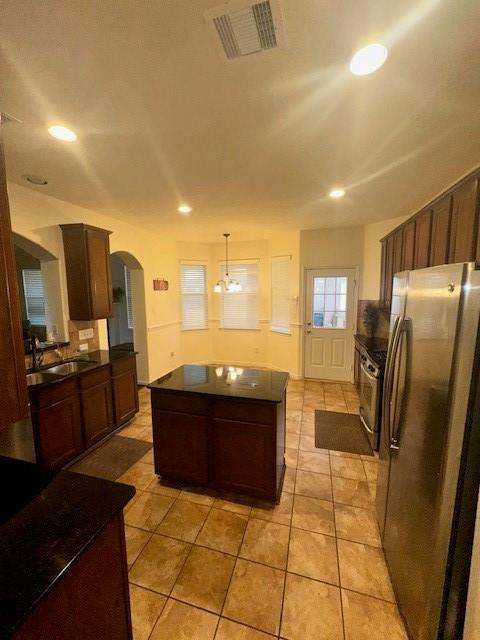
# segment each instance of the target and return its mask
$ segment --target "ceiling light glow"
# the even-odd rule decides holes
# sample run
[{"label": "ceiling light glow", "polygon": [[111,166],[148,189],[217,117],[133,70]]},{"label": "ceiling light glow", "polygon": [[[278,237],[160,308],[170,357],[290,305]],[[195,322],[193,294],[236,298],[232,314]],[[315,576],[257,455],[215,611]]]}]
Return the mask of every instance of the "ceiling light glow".
[{"label": "ceiling light glow", "polygon": [[345,194],[345,190],[340,188],[336,188],[336,189],[331,190],[329,194],[329,197],[333,199],[338,199],[344,196]]},{"label": "ceiling light glow", "polygon": [[359,76],[367,75],[372,73],[379,69],[383,65],[387,58],[388,54],[387,48],[381,44],[375,43],[364,47],[355,53],[350,62],[350,69],[353,74]]},{"label": "ceiling light glow", "polygon": [[76,141],[77,137],[74,131],[64,126],[60,125],[53,125],[48,128],[48,132],[54,137],[59,140],[67,142],[71,142]]},{"label": "ceiling light glow", "polygon": [[181,205],[177,209],[179,213],[186,214],[190,213],[192,210],[193,209],[189,206],[185,204]]}]

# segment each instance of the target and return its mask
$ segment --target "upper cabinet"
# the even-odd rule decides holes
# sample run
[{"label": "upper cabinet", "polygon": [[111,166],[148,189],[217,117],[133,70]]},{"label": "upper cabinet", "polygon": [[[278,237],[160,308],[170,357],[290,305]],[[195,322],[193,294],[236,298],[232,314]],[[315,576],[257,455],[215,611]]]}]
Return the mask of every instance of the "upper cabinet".
[{"label": "upper cabinet", "polygon": [[382,239],[381,287],[380,298],[384,306],[389,307],[391,303],[393,275],[399,271],[417,269],[444,264],[475,261],[480,262],[479,193],[480,172],[478,170],[455,185],[404,223]]},{"label": "upper cabinet", "polygon": [[63,236],[67,278],[70,320],[92,320],[106,318],[112,316],[112,291],[110,265],[109,231],[83,224],[68,224],[61,225]]},{"label": "upper cabinet", "polygon": [[22,335],[21,320],[10,217],[3,149],[0,143],[0,331],[2,337],[0,341],[0,366],[2,385],[0,396],[0,430],[17,421],[26,417],[28,410],[28,402],[23,339]]}]

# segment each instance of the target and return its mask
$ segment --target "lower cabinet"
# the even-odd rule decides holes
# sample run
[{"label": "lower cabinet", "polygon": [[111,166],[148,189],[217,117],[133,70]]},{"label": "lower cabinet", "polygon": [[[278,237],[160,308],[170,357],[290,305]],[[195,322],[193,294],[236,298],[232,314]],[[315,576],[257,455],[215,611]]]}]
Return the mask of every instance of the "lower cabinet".
[{"label": "lower cabinet", "polygon": [[358,391],[360,387],[360,369],[361,365],[360,354],[359,350],[355,347],[354,354],[354,382],[357,389]]},{"label": "lower cabinet", "polygon": [[85,374],[80,378],[82,411],[84,430],[85,448],[88,448],[103,438],[115,428],[113,416],[112,387],[109,368],[104,367],[89,374]]},{"label": "lower cabinet", "polygon": [[[71,389],[70,381],[57,389],[52,404],[47,404],[32,411],[32,420],[34,427],[34,436],[38,462],[44,468],[57,470],[82,453],[84,449],[82,431],[80,396],[76,389]],[[60,399],[56,398],[61,395],[65,395]]]},{"label": "lower cabinet", "polygon": [[131,356],[53,383],[38,387],[31,387],[29,391],[31,412],[37,460],[44,469],[58,470],[132,418],[138,411],[138,395],[135,357]]},{"label": "lower cabinet", "polygon": [[265,401],[219,397],[192,393],[175,392],[151,388],[155,472],[166,478],[210,487],[214,489],[238,493],[275,502],[279,497],[283,480],[285,439],[285,394],[281,403]]},{"label": "lower cabinet", "polygon": [[132,640],[132,631],[128,590],[128,573],[125,546],[123,518],[122,513],[109,523],[36,606],[26,618],[22,625],[13,633],[13,640],[33,640],[37,639],[62,640]]},{"label": "lower cabinet", "polygon": [[128,421],[138,412],[139,408],[136,367],[136,360],[134,354],[130,357],[126,358],[117,361],[112,364],[112,381],[114,402],[115,422],[117,428]]}]

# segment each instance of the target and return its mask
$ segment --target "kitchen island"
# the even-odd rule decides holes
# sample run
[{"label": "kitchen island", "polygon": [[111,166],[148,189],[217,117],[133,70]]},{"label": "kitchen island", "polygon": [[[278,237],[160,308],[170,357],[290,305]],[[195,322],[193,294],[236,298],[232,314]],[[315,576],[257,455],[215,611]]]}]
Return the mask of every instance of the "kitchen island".
[{"label": "kitchen island", "polygon": [[155,472],[163,478],[224,491],[233,492],[271,501],[278,501],[281,493],[285,468],[286,387],[288,382],[288,372],[212,365],[183,365],[149,385],[151,393]]}]

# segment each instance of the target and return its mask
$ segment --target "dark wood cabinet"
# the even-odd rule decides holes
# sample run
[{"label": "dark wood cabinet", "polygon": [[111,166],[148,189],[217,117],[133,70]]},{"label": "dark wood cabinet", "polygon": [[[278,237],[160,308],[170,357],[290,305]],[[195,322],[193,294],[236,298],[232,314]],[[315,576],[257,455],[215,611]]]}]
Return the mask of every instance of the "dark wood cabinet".
[{"label": "dark wood cabinet", "polygon": [[119,427],[133,417],[139,411],[138,389],[137,382],[136,363],[135,354],[130,357],[122,359],[112,364],[112,380],[114,411],[115,427]]},{"label": "dark wood cabinet", "polygon": [[415,248],[415,239],[416,221],[412,220],[405,225],[403,229],[403,239],[402,262],[402,266],[401,270],[410,270],[414,268]]},{"label": "dark wood cabinet", "polygon": [[360,367],[361,365],[360,354],[359,350],[355,347],[354,354],[354,380],[355,386],[357,389],[358,392],[360,388]]},{"label": "dark wood cabinet", "polygon": [[128,577],[123,516],[121,510],[119,515],[110,522],[93,541],[36,606],[12,636],[14,640],[30,640],[39,639],[62,640],[132,640],[132,632],[128,586]]},{"label": "dark wood cabinet", "polygon": [[85,447],[88,448],[109,434],[115,427],[113,414],[112,387],[109,367],[103,367],[100,369],[96,370],[89,374],[84,374],[80,379],[82,414],[83,419]]},{"label": "dark wood cabinet", "polygon": [[155,473],[163,477],[210,487],[214,489],[243,494],[264,500],[275,501],[279,498],[283,480],[285,443],[285,391],[281,402],[265,401],[255,399],[226,397],[195,393],[185,393],[151,387]]},{"label": "dark wood cabinet", "polygon": [[414,244],[415,248],[414,255],[414,268],[416,269],[428,267],[430,260],[430,242],[431,234],[432,212],[429,208],[418,215],[415,221],[415,240]]},{"label": "dark wood cabinet", "polygon": [[75,378],[44,386],[31,395],[31,414],[37,457],[37,461],[43,468],[57,470],[82,453],[84,449],[82,429],[80,396]]},{"label": "dark wood cabinet", "polygon": [[28,401],[23,341],[13,245],[3,148],[0,142],[0,331],[1,335],[0,346],[0,367],[2,383],[2,391],[0,395],[0,431],[10,424],[26,417],[28,410]]},{"label": "dark wood cabinet", "polygon": [[449,263],[453,263],[476,260],[478,222],[478,209],[477,205],[478,191],[478,176],[464,184],[452,194],[452,204],[449,253]]},{"label": "dark wood cabinet", "polygon": [[436,203],[432,210],[432,227],[430,247],[430,266],[435,266],[448,263],[450,230],[451,207],[452,197],[448,195]]},{"label": "dark wood cabinet", "polygon": [[[478,169],[451,187],[419,212],[381,240],[382,247],[380,300],[384,307],[389,307],[391,303],[392,282],[393,274],[399,271],[416,269],[445,264],[476,261],[479,265],[480,259],[479,190],[480,170]],[[398,248],[402,244],[401,263],[398,262]]]},{"label": "dark wood cabinet", "polygon": [[61,226],[63,237],[67,279],[70,319],[75,320],[90,320],[106,318],[112,316],[112,291],[110,267],[109,231],[83,224],[66,224]]}]

